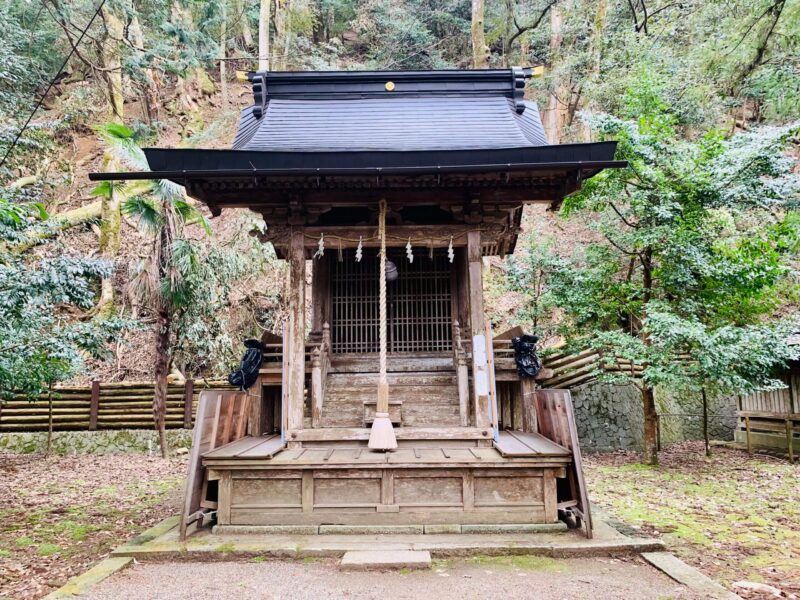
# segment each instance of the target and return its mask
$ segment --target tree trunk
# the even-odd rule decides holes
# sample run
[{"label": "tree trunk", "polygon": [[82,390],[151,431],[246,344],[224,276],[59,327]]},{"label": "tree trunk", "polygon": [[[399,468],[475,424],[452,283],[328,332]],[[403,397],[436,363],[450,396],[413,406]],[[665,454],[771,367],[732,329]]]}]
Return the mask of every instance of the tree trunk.
[{"label": "tree trunk", "polygon": [[[643,444],[643,461],[647,464],[658,465],[658,441],[659,437],[658,432],[659,427],[657,409],[656,411],[654,391],[652,387],[644,384],[642,390],[644,421]],[[649,302],[652,298],[653,282],[653,251],[651,247],[647,247],[641,254],[640,259],[643,269],[643,306],[642,323],[646,319]],[[649,347],[652,343],[647,335],[643,335],[644,344]]]},{"label": "tree trunk", "polygon": [[227,55],[227,1],[223,0],[220,6],[221,14],[219,52],[220,63],[219,67],[220,85],[222,104],[223,109],[227,109],[229,104],[227,77],[227,65],[226,61]]},{"label": "tree trunk", "polygon": [[269,71],[269,37],[270,15],[270,4],[272,0],[260,0],[259,27],[258,54],[258,71]]},{"label": "tree trunk", "polygon": [[473,56],[473,68],[477,69],[486,68],[488,64],[488,59],[489,51],[486,44],[484,27],[485,9],[484,0],[472,0],[471,5],[471,32]]},{"label": "tree trunk", "polygon": [[[158,87],[153,69],[149,67],[143,70],[145,82],[142,86],[142,98],[144,103],[145,115],[150,125],[159,120],[159,108],[160,104],[158,96]],[[140,22],[137,15],[135,13],[131,18],[130,24],[128,29],[134,46],[135,46],[140,57],[144,52],[145,44],[144,37]]]},{"label": "tree trunk", "polygon": [[102,200],[96,202],[55,214],[51,215],[51,220],[57,226],[49,228],[45,231],[41,231],[31,235],[29,240],[24,243],[12,247],[12,250],[17,253],[22,253],[56,235],[59,231],[63,231],[75,226],[101,217],[102,209]]},{"label": "tree trunk", "polygon": [[[563,105],[558,96],[562,91],[560,82],[553,80],[551,84],[544,124],[549,143],[558,144],[561,138],[561,126],[562,120],[560,116],[563,112]],[[563,40],[562,30],[563,18],[559,9],[554,5],[550,11],[551,36],[550,41],[550,59],[551,69],[557,63]]]},{"label": "tree trunk", "polygon": [[[124,102],[122,78],[121,51],[120,45],[124,36],[124,22],[112,9],[104,8],[102,14],[106,29],[106,36],[101,45],[101,58],[105,72],[109,120],[123,124]],[[117,257],[120,245],[120,229],[121,221],[119,193],[112,191],[111,196],[102,198],[101,209],[102,224],[99,245],[100,254],[106,259],[113,260]],[[106,318],[113,309],[114,293],[112,278],[104,278],[101,283],[101,293],[96,309],[97,317]],[[105,171],[116,171],[120,170],[116,160],[106,152],[104,163]]]},{"label": "tree trunk", "polygon": [[283,38],[282,42],[283,46],[283,56],[281,62],[281,70],[287,70],[291,46],[291,39],[292,35],[291,30],[291,14],[292,0],[285,0],[284,8],[283,29]]},{"label": "tree trunk", "polygon": [[53,384],[51,380],[48,384],[48,430],[46,446],[46,456],[49,456],[52,449],[53,421]]},{"label": "tree trunk", "polygon": [[643,452],[643,462],[650,465],[658,465],[658,417],[656,409],[654,392],[653,388],[645,386],[642,390],[641,394],[643,399],[644,419]]},{"label": "tree trunk", "polygon": [[709,436],[708,423],[708,404],[706,391],[704,387],[701,390],[702,397],[703,411],[703,432],[706,456],[709,457],[711,456],[711,452]]},{"label": "tree trunk", "polygon": [[[99,248],[102,257],[112,261],[118,256],[121,243],[121,200],[120,195],[112,184],[112,193],[108,196],[103,196],[101,202],[101,216]],[[102,279],[100,296],[95,309],[96,316],[102,319],[110,315],[114,307],[113,273],[110,277]],[[107,154],[105,158],[106,170],[111,172],[120,170],[117,162],[114,158]]]},{"label": "tree trunk", "polygon": [[123,107],[124,99],[122,77],[121,46],[124,35],[124,24],[122,20],[112,9],[104,8],[102,14],[106,29],[106,34],[101,45],[101,59],[103,64],[106,82],[106,94],[110,119],[122,123],[123,117]]},{"label": "tree trunk", "polygon": [[247,50],[253,47],[253,38],[247,11],[247,4],[246,0],[236,0],[235,10],[240,21],[240,27],[243,44]]},{"label": "tree trunk", "polygon": [[159,441],[162,458],[167,458],[168,448],[165,427],[166,398],[167,392],[170,356],[171,312],[165,309],[159,312],[158,328],[156,340],[156,353],[154,374],[155,384],[153,403],[153,411],[154,423],[159,436]]}]

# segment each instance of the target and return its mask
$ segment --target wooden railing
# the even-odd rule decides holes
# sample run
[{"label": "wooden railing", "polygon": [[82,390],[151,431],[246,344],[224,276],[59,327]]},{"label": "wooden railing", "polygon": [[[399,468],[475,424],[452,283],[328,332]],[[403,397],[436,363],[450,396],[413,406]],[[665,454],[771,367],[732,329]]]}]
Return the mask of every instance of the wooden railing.
[{"label": "wooden railing", "polygon": [[459,406],[460,422],[461,426],[465,427],[469,425],[469,374],[467,354],[465,350],[461,334],[461,329],[458,321],[453,321],[453,341],[454,365],[456,370],[459,399]]},{"label": "wooden railing", "polygon": [[[150,429],[154,427],[152,412],[154,382],[123,382],[105,383],[95,381],[90,384],[79,386],[54,386],[51,403],[46,393],[31,399],[17,395],[6,401],[0,401],[0,432],[47,430],[50,418],[55,431],[114,429]],[[188,380],[183,384],[168,386],[166,404],[166,428],[192,428],[199,393],[204,389],[212,388],[229,390],[233,387],[222,381]]]}]

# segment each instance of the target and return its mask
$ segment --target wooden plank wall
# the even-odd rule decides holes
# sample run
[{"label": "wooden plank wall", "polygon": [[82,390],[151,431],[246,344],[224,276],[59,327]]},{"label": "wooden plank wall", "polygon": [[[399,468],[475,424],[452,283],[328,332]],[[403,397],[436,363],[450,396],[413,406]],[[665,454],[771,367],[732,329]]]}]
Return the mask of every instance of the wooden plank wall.
[{"label": "wooden plank wall", "polygon": [[[134,382],[108,383],[95,382],[84,386],[60,386],[53,389],[53,427],[55,431],[107,429],[153,429],[152,407],[154,387],[153,382]],[[48,398],[46,394],[30,400],[18,395],[9,400],[0,402],[0,432],[25,431],[42,431],[48,429]],[[166,428],[191,428],[200,392],[206,388],[233,390],[227,382],[198,380],[168,387],[166,410]]]}]

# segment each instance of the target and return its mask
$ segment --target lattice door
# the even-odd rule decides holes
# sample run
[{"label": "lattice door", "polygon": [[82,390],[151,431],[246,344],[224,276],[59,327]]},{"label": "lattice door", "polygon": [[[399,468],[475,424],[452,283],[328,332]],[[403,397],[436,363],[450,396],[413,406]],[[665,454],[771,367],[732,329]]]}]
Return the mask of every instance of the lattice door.
[{"label": "lattice door", "polygon": [[[389,249],[388,257],[398,268],[399,278],[387,285],[388,339],[388,351],[397,353],[450,351],[452,347],[450,264],[444,250],[436,250],[432,259],[426,250],[417,254],[413,263],[409,263],[403,250]],[[334,353],[373,353],[379,350],[378,328],[379,324],[378,287],[378,261],[375,250],[367,249],[360,263],[355,262],[354,250],[344,251],[341,262],[336,256],[332,257],[332,343]]]}]

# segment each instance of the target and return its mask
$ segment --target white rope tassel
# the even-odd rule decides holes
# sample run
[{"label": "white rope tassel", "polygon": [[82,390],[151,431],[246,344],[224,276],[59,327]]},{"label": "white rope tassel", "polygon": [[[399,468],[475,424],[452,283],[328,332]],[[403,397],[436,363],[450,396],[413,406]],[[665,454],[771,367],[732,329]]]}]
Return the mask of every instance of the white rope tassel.
[{"label": "white rope tassel", "polygon": [[360,236],[359,239],[358,246],[356,250],[355,257],[356,262],[361,262],[362,256],[362,236]]},{"label": "white rope tassel", "polygon": [[325,234],[321,233],[320,238],[318,242],[318,249],[314,255],[314,258],[321,259],[324,255],[325,248],[324,235]]},{"label": "white rope tassel", "polygon": [[385,224],[387,207],[385,199],[381,199],[379,205],[380,268],[379,273],[379,372],[378,393],[375,417],[371,429],[368,447],[372,449],[385,451],[397,448],[396,438],[389,415],[387,367],[387,312],[386,263],[386,237]]}]

